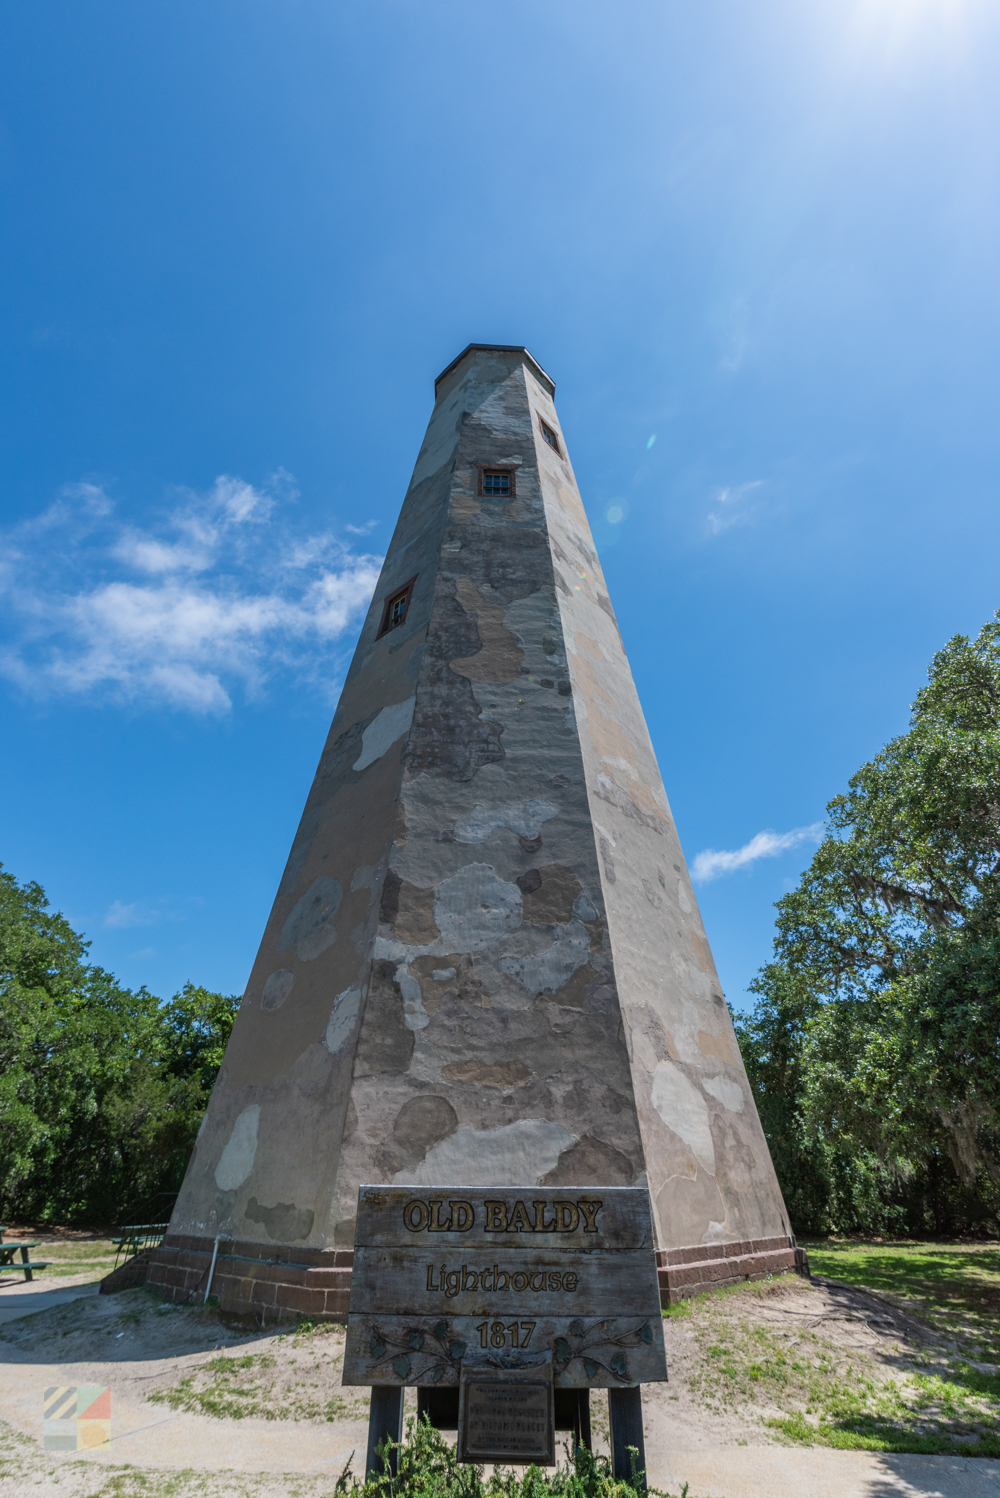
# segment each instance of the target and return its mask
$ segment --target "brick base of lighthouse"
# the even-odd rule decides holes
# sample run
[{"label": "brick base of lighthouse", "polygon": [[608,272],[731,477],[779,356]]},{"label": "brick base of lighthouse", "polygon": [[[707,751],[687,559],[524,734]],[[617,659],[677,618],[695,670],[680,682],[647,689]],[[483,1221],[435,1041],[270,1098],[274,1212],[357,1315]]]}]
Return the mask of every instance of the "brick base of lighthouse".
[{"label": "brick base of lighthouse", "polygon": [[[251,1317],[260,1325],[288,1320],[297,1315],[317,1320],[347,1321],[353,1258],[352,1249],[312,1250],[237,1241],[220,1245],[210,1289],[224,1313]],[[662,1306],[711,1289],[789,1272],[809,1274],[806,1251],[796,1245],[794,1238],[783,1236],[657,1251],[656,1255]],[[215,1240],[170,1234],[152,1254],[146,1284],[177,1302],[198,1302],[205,1296]]]}]

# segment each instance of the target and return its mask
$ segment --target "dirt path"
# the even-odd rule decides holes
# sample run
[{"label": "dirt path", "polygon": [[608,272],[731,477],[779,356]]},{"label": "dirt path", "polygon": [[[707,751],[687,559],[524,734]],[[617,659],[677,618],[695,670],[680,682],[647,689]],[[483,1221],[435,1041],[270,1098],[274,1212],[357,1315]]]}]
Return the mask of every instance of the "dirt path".
[{"label": "dirt path", "polygon": [[[224,1327],[213,1312],[165,1305],[143,1290],[110,1297],[85,1296],[0,1324],[0,1415],[8,1429],[0,1446],[0,1495],[72,1498],[168,1498],[328,1494],[353,1451],[355,1470],[363,1466],[367,1427],[366,1392],[341,1386],[343,1332],[330,1326],[254,1334]],[[954,1372],[955,1349],[923,1323],[867,1291],[789,1279],[700,1300],[664,1321],[671,1383],[643,1390],[649,1481],[675,1495],[687,1481],[691,1498],[916,1498],[1000,1498],[1000,1460],[966,1460],[960,1455],[894,1455],[803,1444],[837,1405],[862,1405],[902,1429],[964,1429],[972,1440],[990,1417],[989,1400],[967,1391],[966,1404],[942,1411],[919,1403],[920,1382]],[[87,1383],[112,1388],[112,1441],[89,1453],[42,1453],[42,1397],[45,1387]],[[594,1422],[599,1445],[607,1446],[606,1398],[594,1394]],[[60,1291],[49,1281],[39,1299]],[[898,1390],[918,1391],[901,1404]]]}]

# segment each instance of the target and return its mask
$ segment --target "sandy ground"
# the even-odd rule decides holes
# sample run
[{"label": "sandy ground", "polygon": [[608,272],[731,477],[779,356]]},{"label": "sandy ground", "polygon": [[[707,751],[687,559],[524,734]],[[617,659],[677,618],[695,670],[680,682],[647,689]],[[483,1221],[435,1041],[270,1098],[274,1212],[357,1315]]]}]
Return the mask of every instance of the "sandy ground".
[{"label": "sandy ground", "polygon": [[[337,1476],[353,1453],[355,1470],[363,1467],[367,1430],[366,1392],[341,1386],[343,1335],[339,1329],[258,1334],[224,1327],[211,1312],[167,1307],[142,1290],[98,1298],[96,1282],[77,1278],[0,1284],[0,1417],[7,1428],[0,1443],[0,1498],[110,1498],[111,1493],[244,1498],[331,1494]],[[708,1403],[690,1388],[700,1360],[692,1317],[665,1322],[671,1382],[643,1389],[647,1467],[651,1484],[673,1495],[689,1483],[689,1498],[979,1498],[1000,1498],[1000,1461],[886,1454],[786,1446],[763,1425],[767,1406]],[[761,1323],[792,1343],[805,1331],[820,1328],[828,1340],[851,1350],[867,1367],[891,1373],[926,1330],[868,1292],[789,1278],[742,1302]],[[44,1453],[41,1448],[43,1390],[69,1384],[111,1385],[112,1437],[110,1444],[86,1453]],[[607,1449],[606,1397],[594,1393],[596,1445]]]}]

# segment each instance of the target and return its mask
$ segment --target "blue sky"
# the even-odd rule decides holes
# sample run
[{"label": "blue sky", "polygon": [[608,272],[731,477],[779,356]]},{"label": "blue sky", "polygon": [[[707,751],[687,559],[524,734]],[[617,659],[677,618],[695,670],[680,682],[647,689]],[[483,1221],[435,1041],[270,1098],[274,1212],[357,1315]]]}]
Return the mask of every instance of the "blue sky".
[{"label": "blue sky", "polygon": [[167,996],[185,980],[242,990],[432,402],[432,379],[469,340],[526,344],[557,381],[557,403],[722,977],[735,1006],[770,949],[774,904],[807,862],[826,802],[905,720],[931,654],[956,632],[972,632],[999,607],[1000,13],[988,0],[684,0],[457,4],[444,0],[175,0],[171,6],[6,2],[0,118],[3,379],[0,693],[4,712],[0,859],[19,879],[37,879],[121,980]]}]

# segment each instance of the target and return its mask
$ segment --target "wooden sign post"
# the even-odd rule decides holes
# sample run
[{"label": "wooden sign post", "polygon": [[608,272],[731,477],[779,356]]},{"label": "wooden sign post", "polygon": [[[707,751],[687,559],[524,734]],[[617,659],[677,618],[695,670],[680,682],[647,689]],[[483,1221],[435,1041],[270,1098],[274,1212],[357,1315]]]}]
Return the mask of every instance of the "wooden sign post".
[{"label": "wooden sign post", "polygon": [[[464,1461],[553,1462],[550,1398],[547,1431],[542,1430],[540,1384],[554,1392],[609,1387],[614,1475],[631,1476],[628,1447],[636,1447],[638,1470],[644,1468],[640,1384],[667,1379],[649,1198],[642,1188],[520,1188],[365,1186],[360,1187],[343,1383],[372,1386],[368,1472],[376,1470],[376,1447],[385,1436],[401,1439],[403,1388],[460,1389],[459,1454]],[[526,1383],[521,1393],[508,1392],[519,1377]]]}]

